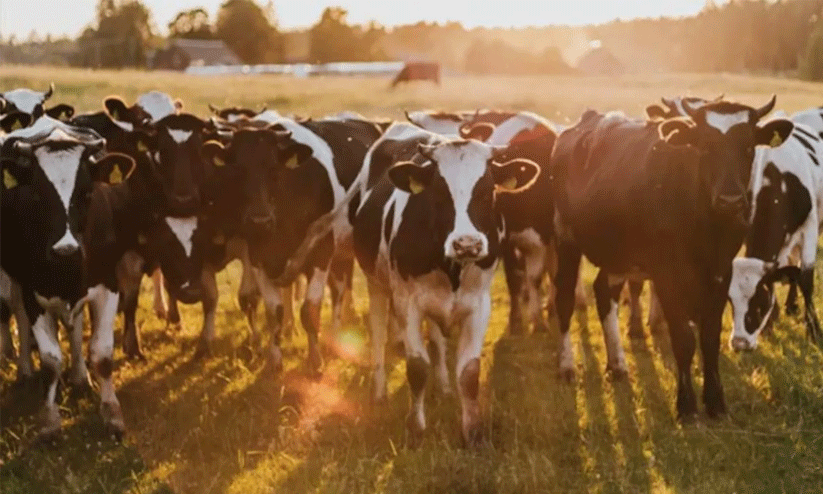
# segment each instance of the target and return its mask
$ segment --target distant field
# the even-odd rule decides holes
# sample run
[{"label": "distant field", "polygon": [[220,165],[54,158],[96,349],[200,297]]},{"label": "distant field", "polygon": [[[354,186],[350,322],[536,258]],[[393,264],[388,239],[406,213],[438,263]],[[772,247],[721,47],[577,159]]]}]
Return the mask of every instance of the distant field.
[{"label": "distant field", "polygon": [[[369,401],[369,339],[364,324],[347,326],[343,335],[351,350],[350,360],[329,360],[323,379],[313,383],[301,372],[307,345],[301,328],[285,345],[285,373],[275,378],[262,358],[243,345],[248,329],[236,302],[238,280],[236,263],[218,277],[221,295],[214,356],[202,362],[191,361],[202,318],[199,306],[182,306],[183,329],[170,330],[152,314],[149,284],[144,284],[138,315],[148,362],[129,362],[115,349],[117,388],[129,432],[121,445],[101,435],[96,398],[75,400],[64,393],[64,438],[53,446],[30,447],[39,400],[13,389],[14,364],[0,368],[0,493],[142,493],[463,492],[744,493],[823,493],[823,352],[807,343],[802,320],[783,317],[755,354],[735,354],[726,345],[732,321],[727,312],[720,363],[730,415],[716,422],[701,416],[695,425],[681,426],[674,419],[675,368],[667,335],[650,335],[644,340],[624,340],[631,377],[615,383],[604,376],[605,346],[594,306],[583,321],[572,325],[579,378],[571,385],[557,380],[557,333],[512,337],[504,334],[509,302],[501,274],[493,287],[493,312],[482,361],[482,389],[489,445],[476,452],[460,448],[458,402],[431,391],[427,398],[429,430],[421,447],[411,450],[405,446],[404,420],[409,404],[403,360],[393,359],[388,405],[374,408]],[[118,93],[130,101],[146,90],[160,89],[182,99],[189,110],[206,115],[207,104],[252,106],[317,116],[346,109],[372,116],[401,118],[403,109],[495,107],[532,110],[560,123],[572,121],[587,107],[636,115],[661,96],[689,93],[710,97],[718,94],[759,105],[776,92],[779,107],[789,112],[823,104],[823,84],[744,76],[667,74],[605,78],[446,77],[441,87],[423,83],[389,90],[387,79],[331,78],[300,80],[268,76],[195,78],[173,73],[111,72],[0,66],[0,92],[22,86],[44,89],[53,80],[57,88],[53,101],[73,104],[81,111],[99,109],[103,97]],[[369,310],[361,276],[355,279],[355,301],[361,317]],[[823,318],[823,261],[817,266],[817,313]],[[590,282],[595,271],[587,268],[585,275]],[[121,319],[115,336],[119,346]]]}]

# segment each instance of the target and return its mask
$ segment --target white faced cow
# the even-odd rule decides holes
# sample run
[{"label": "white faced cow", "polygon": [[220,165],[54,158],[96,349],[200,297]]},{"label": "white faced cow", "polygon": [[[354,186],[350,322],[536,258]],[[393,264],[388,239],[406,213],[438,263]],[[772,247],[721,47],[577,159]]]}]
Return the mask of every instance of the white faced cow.
[{"label": "white faced cow", "polygon": [[[403,335],[407,360],[407,372],[413,403],[407,424],[413,438],[419,438],[426,426],[423,398],[430,359],[421,332],[421,323],[426,317],[440,329],[432,332],[433,339],[441,339],[453,325],[459,327],[458,353],[455,368],[462,407],[462,433],[467,443],[475,443],[480,439],[481,419],[478,398],[481,351],[491,311],[490,287],[499,255],[503,226],[495,206],[497,194],[522,190],[532,183],[540,169],[531,161],[515,160],[501,165],[495,162],[499,150],[475,140],[450,140],[407,124],[395,124],[373,145],[359,178],[361,189],[369,188],[354,220],[354,242],[357,259],[367,276],[370,299],[370,324],[373,346],[375,399],[386,398],[384,356],[388,326],[392,320]],[[448,374],[445,370],[444,346],[441,342],[437,357],[438,376],[443,387],[448,389]]]},{"label": "white faced cow", "polygon": [[[755,160],[751,190],[753,199],[752,226],[746,242],[746,257],[735,259],[729,294],[734,313],[734,329],[729,343],[736,350],[751,350],[756,348],[759,335],[777,314],[773,282],[785,277],[799,286],[805,302],[805,316],[808,333],[815,341],[821,337],[820,328],[812,300],[814,272],[823,208],[823,139],[810,127],[797,121],[793,117],[794,129],[786,141],[776,147],[758,148]],[[798,250],[800,259],[799,268],[792,258]]]}]

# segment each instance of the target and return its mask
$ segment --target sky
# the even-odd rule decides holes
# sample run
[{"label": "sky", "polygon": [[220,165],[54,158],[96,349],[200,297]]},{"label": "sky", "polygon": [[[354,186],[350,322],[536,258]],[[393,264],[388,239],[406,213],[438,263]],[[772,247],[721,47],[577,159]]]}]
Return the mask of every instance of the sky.
[{"label": "sky", "polygon": [[[318,19],[324,8],[330,5],[342,6],[349,11],[349,20],[353,23],[365,23],[373,19],[386,26],[426,21],[458,21],[469,27],[484,26],[499,27],[558,24],[577,25],[606,22],[616,18],[629,19],[639,17],[678,16],[695,14],[704,6],[705,0],[519,0],[511,1],[465,0],[274,0],[279,26],[286,29],[310,26]],[[25,38],[33,29],[42,36],[46,34],[75,36],[94,19],[96,0],[0,0],[0,34],[5,38],[12,34],[19,38]],[[223,0],[142,0],[153,12],[154,23],[161,35],[167,32],[167,25],[178,12],[202,5],[213,17]]]}]

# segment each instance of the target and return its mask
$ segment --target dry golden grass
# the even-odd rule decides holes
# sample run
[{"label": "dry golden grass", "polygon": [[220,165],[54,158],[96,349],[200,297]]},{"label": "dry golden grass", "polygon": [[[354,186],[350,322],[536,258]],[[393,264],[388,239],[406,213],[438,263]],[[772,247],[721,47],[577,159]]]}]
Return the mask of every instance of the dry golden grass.
[{"label": "dry golden grass", "polygon": [[[301,332],[285,344],[286,370],[276,378],[243,342],[247,329],[236,302],[238,265],[232,264],[219,278],[221,299],[214,356],[202,362],[191,361],[202,317],[198,306],[182,306],[183,330],[170,330],[151,313],[148,284],[144,285],[139,313],[147,362],[128,362],[115,350],[117,387],[130,433],[121,445],[101,435],[95,399],[64,399],[65,437],[52,447],[31,447],[34,412],[39,401],[12,388],[13,364],[1,371],[0,493],[100,492],[259,493],[284,492],[656,492],[721,493],[822,492],[823,480],[823,353],[805,341],[802,320],[784,317],[755,354],[734,354],[724,345],[720,363],[730,411],[728,418],[682,427],[673,420],[674,366],[666,335],[650,335],[640,342],[624,338],[631,378],[617,383],[604,377],[605,347],[594,309],[573,330],[579,378],[571,386],[556,379],[557,334],[511,337],[504,334],[508,302],[501,275],[493,287],[493,312],[481,367],[489,444],[478,452],[459,447],[457,402],[431,392],[428,399],[429,430],[421,448],[406,448],[403,421],[408,405],[404,364],[394,359],[389,404],[375,409],[369,402],[368,336],[362,324],[347,326],[342,338],[351,350],[351,360],[329,360],[324,378],[316,383],[304,378],[305,337]],[[619,109],[634,115],[661,96],[687,92],[710,96],[721,92],[755,105],[777,92],[778,107],[790,111],[823,103],[823,85],[786,80],[712,75],[663,75],[614,78],[445,78],[442,88],[424,84],[388,91],[388,81],[376,79],[291,79],[275,77],[194,78],[176,74],[133,72],[98,72],[45,68],[0,67],[0,88],[57,86],[55,100],[73,103],[80,111],[98,109],[103,96],[119,93],[128,99],[156,87],[184,100],[187,108],[204,115],[207,103],[249,105],[315,116],[348,108],[372,116],[401,117],[403,109],[496,107],[532,110],[560,122],[577,117],[584,108]],[[355,296],[360,315],[368,311],[362,277],[356,277]],[[818,285],[823,279],[823,262],[817,269]],[[724,342],[731,324],[727,314]]]}]

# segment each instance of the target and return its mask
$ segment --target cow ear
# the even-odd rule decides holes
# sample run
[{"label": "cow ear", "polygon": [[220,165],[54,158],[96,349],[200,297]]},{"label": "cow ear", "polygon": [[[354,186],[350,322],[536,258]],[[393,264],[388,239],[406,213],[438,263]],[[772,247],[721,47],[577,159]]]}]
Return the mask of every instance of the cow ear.
[{"label": "cow ear", "polygon": [[8,134],[12,132],[29,126],[32,121],[32,116],[26,113],[20,112],[15,112],[4,116],[0,121],[0,128]]},{"label": "cow ear", "polygon": [[203,144],[202,154],[204,159],[209,163],[218,168],[226,165],[227,161],[227,155],[225,147],[219,141],[213,140],[209,140]]},{"label": "cow ear", "polygon": [[90,160],[90,168],[93,181],[109,183],[111,185],[115,185],[123,182],[128,179],[135,167],[135,162],[130,156],[119,153],[110,153],[98,160],[94,159]]},{"label": "cow ear", "polygon": [[435,168],[434,165],[420,166],[413,162],[408,161],[406,162],[399,162],[388,169],[388,175],[391,182],[399,189],[411,194],[417,194],[423,191],[430,184],[433,177]]},{"label": "cow ear", "polygon": [[65,104],[59,104],[44,111],[50,117],[60,121],[67,122],[71,119],[74,114],[75,110],[73,106]]},{"label": "cow ear", "polygon": [[666,118],[666,110],[659,105],[655,104],[647,106],[646,111],[647,118],[650,120],[661,120]]},{"label": "cow ear", "polygon": [[540,173],[540,169],[537,164],[532,161],[524,159],[515,159],[502,164],[492,162],[491,170],[494,181],[499,190],[506,192],[516,192],[524,189],[531,185]]},{"label": "cow ear", "polygon": [[285,168],[294,169],[298,168],[300,164],[309,159],[312,155],[313,151],[311,147],[288,139],[279,141],[278,146],[280,150],[280,161]]},{"label": "cow ear", "polygon": [[460,131],[461,136],[465,139],[474,139],[483,142],[487,141],[491,136],[495,129],[493,124],[485,122],[481,122],[468,126],[461,126]]},{"label": "cow ear", "polygon": [[131,123],[134,119],[131,111],[126,104],[120,97],[114,96],[110,96],[104,100],[104,107],[113,120],[127,122]]},{"label": "cow ear", "polygon": [[672,119],[663,121],[658,128],[660,137],[671,145],[677,146],[694,145],[696,141],[696,134],[692,125],[684,119]]},{"label": "cow ear", "polygon": [[774,119],[762,126],[757,127],[755,139],[756,145],[760,145],[774,147],[779,147],[790,136],[794,129],[794,125],[790,120],[784,119]]}]

